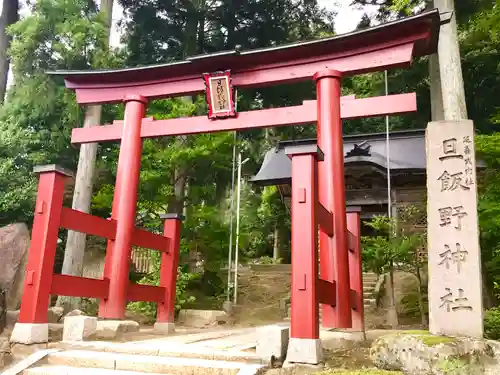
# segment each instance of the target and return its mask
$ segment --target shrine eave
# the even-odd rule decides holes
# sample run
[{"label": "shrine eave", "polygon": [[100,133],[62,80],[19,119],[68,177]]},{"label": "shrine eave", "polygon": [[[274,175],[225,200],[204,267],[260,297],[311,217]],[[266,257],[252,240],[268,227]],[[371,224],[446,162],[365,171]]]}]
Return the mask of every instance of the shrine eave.
[{"label": "shrine eave", "polygon": [[[425,174],[426,167],[425,150],[425,130],[407,130],[390,132],[390,168],[393,173],[402,173]],[[344,161],[347,174],[349,167],[353,165],[364,166],[377,169],[382,175],[387,171],[386,138],[386,133],[375,133],[371,134],[344,135]],[[291,183],[291,162],[284,151],[287,146],[316,143],[316,139],[281,141],[272,149],[267,152],[259,172],[249,180],[260,186],[273,185],[286,185]]]},{"label": "shrine eave", "polygon": [[[381,175],[385,175],[389,167],[392,175],[425,175],[427,167],[426,158],[425,129],[414,130],[394,131],[389,134],[390,140],[389,166],[387,163],[387,143],[386,133],[379,133],[348,135],[344,135],[343,139],[345,172],[349,175],[351,168],[360,167],[378,171]],[[303,139],[301,140],[290,140],[278,142],[276,146],[268,151],[257,174],[249,180],[259,186],[279,185],[289,185],[291,181],[291,162],[285,151],[286,147],[293,145],[305,145],[316,144],[317,139]],[[481,169],[486,166],[483,161],[477,160],[476,168]]]},{"label": "shrine eave", "polygon": [[230,69],[232,73],[233,84],[238,87],[262,86],[267,84],[300,81],[310,79],[317,69],[326,67],[343,71],[346,75],[357,74],[389,68],[407,66],[414,57],[431,54],[436,51],[440,24],[440,12],[437,9],[362,30],[327,38],[266,48],[244,51],[235,50],[195,56],[182,61],[163,64],[108,70],[51,71],[47,74],[64,77],[67,88],[76,90],[78,102],[92,104],[121,101],[127,93],[139,94],[151,98],[160,98],[198,93],[204,91],[204,83],[201,78],[201,73]]}]

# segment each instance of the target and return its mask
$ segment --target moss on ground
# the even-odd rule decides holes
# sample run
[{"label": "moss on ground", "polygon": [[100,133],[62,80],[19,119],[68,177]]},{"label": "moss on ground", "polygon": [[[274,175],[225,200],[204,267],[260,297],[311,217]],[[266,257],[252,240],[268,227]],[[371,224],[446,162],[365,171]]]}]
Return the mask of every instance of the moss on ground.
[{"label": "moss on ground", "polygon": [[422,341],[425,345],[430,347],[435,346],[441,344],[449,344],[456,343],[458,339],[454,338],[445,336],[439,336],[431,334],[428,330],[408,330],[406,331],[402,331],[395,334],[399,336],[404,335],[409,335],[414,336]]},{"label": "moss on ground", "polygon": [[470,372],[466,370],[469,370],[470,366],[468,362],[464,359],[460,358],[455,358],[451,358],[443,359],[437,363],[437,367],[445,374],[457,374],[459,370],[460,371],[465,371],[468,373]]},{"label": "moss on ground", "polygon": [[435,346],[441,344],[455,343],[458,341],[454,338],[443,336],[438,336],[428,335],[426,336],[421,336],[422,341],[425,345],[430,346]]}]

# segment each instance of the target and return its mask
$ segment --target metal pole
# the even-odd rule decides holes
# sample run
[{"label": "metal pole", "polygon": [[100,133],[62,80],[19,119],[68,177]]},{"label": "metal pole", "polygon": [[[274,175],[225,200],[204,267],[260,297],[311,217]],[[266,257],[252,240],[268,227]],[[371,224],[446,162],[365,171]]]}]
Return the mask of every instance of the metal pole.
[{"label": "metal pole", "polygon": [[235,263],[234,286],[234,295],[233,302],[235,306],[237,303],[238,281],[239,243],[239,235],[240,213],[240,207],[241,185],[241,166],[242,168],[241,152],[238,153],[238,160],[237,189],[237,197],[236,220],[236,230],[235,253]]},{"label": "metal pole", "polygon": [[[388,207],[388,217],[391,218],[392,216],[392,203],[391,184],[391,180],[390,157],[390,140],[389,131],[390,125],[389,120],[389,116],[386,116],[385,121],[386,119],[386,151],[387,185]],[[388,73],[385,69],[385,95],[388,96]]]},{"label": "metal pole", "polygon": [[234,133],[233,153],[232,170],[231,195],[230,202],[230,233],[229,238],[228,261],[228,267],[227,290],[227,300],[229,303],[230,299],[231,278],[232,266],[232,261],[233,225],[234,203],[234,193],[235,175],[236,153],[236,144],[237,134],[235,131]]}]

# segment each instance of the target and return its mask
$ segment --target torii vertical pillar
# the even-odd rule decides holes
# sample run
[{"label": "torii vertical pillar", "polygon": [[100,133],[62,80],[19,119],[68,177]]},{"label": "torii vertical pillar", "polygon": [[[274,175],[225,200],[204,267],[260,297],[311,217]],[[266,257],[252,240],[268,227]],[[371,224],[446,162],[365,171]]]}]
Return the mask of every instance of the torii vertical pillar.
[{"label": "torii vertical pillar", "polygon": [[67,177],[73,177],[72,173],[56,165],[37,166],[33,171],[39,175],[39,180],[30,247],[28,254],[28,259],[20,312],[19,321],[15,326],[10,340],[14,343],[32,344],[48,342],[48,329],[47,312],[49,305],[49,298],[51,291],[52,279],[64,193],[64,188]]},{"label": "torii vertical pillar", "polygon": [[354,331],[365,332],[364,317],[363,281],[361,246],[361,227],[360,216],[361,208],[352,206],[347,208],[347,225],[350,238],[349,255],[350,287],[351,291],[352,326]]},{"label": "torii vertical pillar", "polygon": [[124,319],[129,281],[130,263],[132,244],[132,235],[135,227],[137,195],[140,171],[140,165],[142,149],[141,126],[145,111],[147,101],[144,97],[137,95],[130,95],[125,100],[125,110],[123,132],[121,141],[112,211],[112,219],[117,220],[117,226],[115,240],[108,243],[104,273],[104,278],[109,278],[109,287],[108,298],[100,302],[99,317],[106,319]]},{"label": "torii vertical pillar", "polygon": [[285,148],[285,152],[292,160],[292,189],[291,218],[292,274],[291,297],[291,329],[287,357],[287,362],[297,363],[316,364],[322,360],[322,353],[321,342],[319,338],[319,316],[317,292],[318,276],[317,238],[318,228],[316,216],[317,196],[317,160],[322,160],[322,154],[316,144],[306,146],[293,146]]},{"label": "torii vertical pillar", "polygon": [[181,232],[181,223],[184,218],[183,215],[172,213],[160,215],[160,217],[164,222],[164,236],[170,239],[167,252],[163,252],[161,256],[160,277],[160,286],[165,288],[165,297],[163,302],[157,304],[157,320],[154,326],[154,330],[160,333],[167,334],[175,332],[175,325],[174,321],[175,315],[176,288],[177,274],[179,259]]},{"label": "torii vertical pillar", "polygon": [[329,237],[325,232],[320,231],[320,275],[323,280],[336,283],[336,306],[322,305],[322,325],[327,328],[350,328],[352,325],[350,299],[350,291],[348,249],[344,177],[344,159],[342,126],[340,108],[341,84],[341,72],[328,69],[316,73],[313,78],[316,82],[316,87],[318,118],[317,129],[318,145],[324,154],[324,161],[318,163],[318,194],[319,202],[334,215],[334,238]]}]

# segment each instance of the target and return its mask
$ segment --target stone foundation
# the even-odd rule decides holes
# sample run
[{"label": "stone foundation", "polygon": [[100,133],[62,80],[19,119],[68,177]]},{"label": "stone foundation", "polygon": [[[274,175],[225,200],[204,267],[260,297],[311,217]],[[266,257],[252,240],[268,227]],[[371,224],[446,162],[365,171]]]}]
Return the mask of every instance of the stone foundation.
[{"label": "stone foundation", "polygon": [[24,323],[16,323],[13,330],[10,340],[11,343],[17,343],[29,345],[32,344],[47,343],[49,339],[49,324],[47,323],[38,324]]},{"label": "stone foundation", "polygon": [[290,363],[309,364],[315,365],[320,363],[323,359],[322,346],[320,339],[310,339],[294,338],[290,338],[287,353],[286,362]]}]

